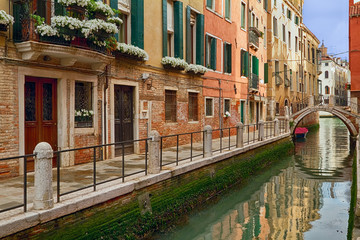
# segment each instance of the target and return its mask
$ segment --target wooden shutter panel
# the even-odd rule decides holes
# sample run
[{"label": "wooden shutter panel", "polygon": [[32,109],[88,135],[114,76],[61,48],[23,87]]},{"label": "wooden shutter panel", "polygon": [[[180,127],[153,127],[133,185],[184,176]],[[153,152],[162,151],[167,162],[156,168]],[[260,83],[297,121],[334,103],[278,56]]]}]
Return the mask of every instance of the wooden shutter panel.
[{"label": "wooden shutter panel", "polygon": [[217,54],[216,55],[217,51],[217,40],[215,38],[211,38],[211,44],[210,49],[211,47],[210,53],[211,51],[210,57],[211,55],[210,64],[211,69],[216,70],[216,66]]},{"label": "wooden shutter panel", "polygon": [[191,31],[190,20],[191,10],[189,6],[187,6],[186,11],[186,60],[189,64],[191,61]]},{"label": "wooden shutter panel", "polygon": [[244,58],[245,72],[245,76],[248,77],[249,75],[249,53],[247,52],[244,53]]},{"label": "wooden shutter panel", "polygon": [[230,17],[230,0],[225,0],[225,17],[229,19]]},{"label": "wooden shutter panel", "polygon": [[223,50],[224,54],[223,59],[223,68],[224,66],[223,72],[226,73],[227,73],[227,69],[228,65],[227,66],[227,61],[228,57],[227,59],[228,51],[227,53],[226,43],[224,43],[223,46]]},{"label": "wooden shutter panel", "polygon": [[228,67],[228,73],[231,73],[232,71],[232,45],[230,44],[227,45],[228,51],[228,55],[227,53],[228,61],[227,60]]},{"label": "wooden shutter panel", "polygon": [[38,0],[37,3],[37,15],[38,15],[45,18],[46,21],[46,1],[44,0]]},{"label": "wooden shutter panel", "polygon": [[180,1],[175,1],[174,4],[174,54],[176,56],[174,57],[183,59],[183,3]]},{"label": "wooden shutter panel", "polygon": [[167,56],[168,49],[167,48],[167,0],[162,0],[162,29],[163,39],[162,37],[163,45],[163,57]]},{"label": "wooden shutter panel", "polygon": [[200,65],[204,65],[204,15],[202,14],[197,14],[196,21],[196,64]]},{"label": "wooden shutter panel", "polygon": [[140,48],[144,49],[144,0],[132,0],[131,3],[131,43],[136,46]]},{"label": "wooden shutter panel", "polygon": [[[118,10],[118,0],[110,0],[110,7],[113,9]],[[116,33],[115,36],[115,37],[118,41],[119,37],[119,33]],[[119,14],[114,15],[117,17],[118,15]]]},{"label": "wooden shutter panel", "polygon": [[264,63],[264,83],[268,83],[268,63]]}]

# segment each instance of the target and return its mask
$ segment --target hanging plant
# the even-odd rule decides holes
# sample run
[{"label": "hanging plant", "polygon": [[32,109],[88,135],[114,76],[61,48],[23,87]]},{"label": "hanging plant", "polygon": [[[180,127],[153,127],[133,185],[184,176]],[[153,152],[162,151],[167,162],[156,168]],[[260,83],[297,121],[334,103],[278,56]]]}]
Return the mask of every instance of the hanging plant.
[{"label": "hanging plant", "polygon": [[59,3],[65,6],[75,6],[84,7],[86,8],[90,4],[90,0],[58,0],[58,4]]},{"label": "hanging plant", "polygon": [[102,2],[91,0],[89,7],[88,6],[89,16],[91,18],[96,18],[104,20],[106,20],[107,17],[112,17],[116,14],[115,13],[109,5],[105,4]]},{"label": "hanging plant", "polygon": [[81,20],[74,18],[66,16],[55,16],[51,18],[51,27],[56,28],[59,32],[62,35],[70,37],[70,38],[74,38],[78,36],[82,36],[81,33],[84,24]]},{"label": "hanging plant", "polygon": [[122,19],[121,19],[117,17],[109,17],[108,19],[107,17],[107,22],[112,23],[119,27],[120,27],[123,22]]},{"label": "hanging plant", "polygon": [[97,19],[91,19],[93,20],[84,21],[82,32],[82,33],[86,38],[92,35],[95,35],[98,39],[102,39],[104,40],[108,38],[112,35],[118,33],[118,29],[116,25],[114,23],[110,23],[103,21],[105,20]]}]

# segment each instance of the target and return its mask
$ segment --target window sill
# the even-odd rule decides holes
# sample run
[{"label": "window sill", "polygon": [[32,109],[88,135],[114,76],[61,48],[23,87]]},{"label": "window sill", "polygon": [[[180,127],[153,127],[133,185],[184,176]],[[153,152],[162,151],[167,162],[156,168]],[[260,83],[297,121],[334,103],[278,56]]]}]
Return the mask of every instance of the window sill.
[{"label": "window sill", "polygon": [[208,7],[206,7],[207,10],[212,13],[221,18],[223,18],[223,16],[222,15],[218,13],[214,10]]},{"label": "window sill", "polygon": [[241,27],[240,29],[245,32],[247,32],[247,30]]},{"label": "window sill", "polygon": [[175,122],[165,121],[165,125],[177,125],[178,123],[179,122]]},{"label": "window sill", "polygon": [[206,116],[204,117],[209,119],[210,118],[214,118],[214,116]]},{"label": "window sill", "polygon": [[90,128],[75,128],[75,134],[84,135],[93,135],[95,131],[94,127]]},{"label": "window sill", "polygon": [[200,122],[198,121],[188,121],[189,124],[198,124]]},{"label": "window sill", "polygon": [[225,21],[230,22],[228,23],[232,23],[232,21],[230,19],[226,18],[225,17]]}]

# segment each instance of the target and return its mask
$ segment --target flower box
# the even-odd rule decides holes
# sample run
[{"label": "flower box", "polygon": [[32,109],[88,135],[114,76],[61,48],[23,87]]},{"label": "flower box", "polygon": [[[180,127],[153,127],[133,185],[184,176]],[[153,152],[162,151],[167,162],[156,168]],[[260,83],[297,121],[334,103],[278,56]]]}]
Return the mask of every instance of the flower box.
[{"label": "flower box", "polygon": [[181,66],[174,66],[170,64],[163,64],[163,66],[165,69],[180,70],[181,71],[185,69],[185,67]]},{"label": "flower box", "polygon": [[42,42],[53,44],[63,45],[66,46],[70,46],[70,41],[68,41],[60,37],[56,36],[43,36],[39,35],[39,40]]},{"label": "flower box", "polygon": [[204,75],[207,71],[208,69],[205,67],[201,65],[189,64],[188,64],[185,69],[186,72],[190,74],[197,75]]},{"label": "flower box", "polygon": [[188,74],[195,75],[204,75],[205,73],[200,72],[196,72],[192,70],[187,71]]},{"label": "flower box", "polygon": [[183,70],[188,67],[188,63],[183,59],[171,57],[166,57],[162,58],[161,62],[164,68],[166,69]]},{"label": "flower box", "polygon": [[71,45],[73,46],[85,48],[88,48],[87,40],[86,38],[76,37],[75,38],[75,39],[71,41]]},{"label": "flower box", "polygon": [[78,128],[92,128],[93,126],[93,121],[75,121],[75,127]]},{"label": "flower box", "polygon": [[128,54],[129,53],[124,53],[117,51],[115,51],[114,54],[116,57],[122,57],[130,59],[136,61],[144,61],[144,58],[134,55]]},{"label": "flower box", "polygon": [[0,31],[7,31],[8,29],[8,25],[2,24],[0,24]]},{"label": "flower box", "polygon": [[147,58],[148,60],[148,55],[145,50],[144,50],[140,48],[129,44],[121,43],[117,43],[116,51],[114,53],[115,56],[125,57],[128,58],[138,61],[145,61]]},{"label": "flower box", "polygon": [[96,19],[100,19],[105,21],[107,18],[107,16],[102,12],[96,11],[98,12],[95,12],[94,16]]}]

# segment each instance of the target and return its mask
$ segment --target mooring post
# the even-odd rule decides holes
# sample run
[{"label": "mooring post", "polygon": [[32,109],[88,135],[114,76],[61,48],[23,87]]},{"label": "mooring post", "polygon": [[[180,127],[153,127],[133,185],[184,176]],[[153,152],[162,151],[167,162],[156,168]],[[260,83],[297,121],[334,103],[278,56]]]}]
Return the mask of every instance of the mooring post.
[{"label": "mooring post", "polygon": [[279,136],[280,133],[279,128],[279,121],[280,120],[276,119],[274,121],[274,134],[275,136]]},{"label": "mooring post", "polygon": [[34,210],[42,210],[49,209],[53,208],[54,204],[53,196],[52,179],[52,164],[53,152],[52,148],[50,144],[45,142],[40,142],[42,143],[37,144],[35,148],[33,153],[36,154],[35,159],[35,166],[34,189]]},{"label": "mooring post", "polygon": [[213,155],[212,150],[212,127],[209,125],[208,125],[204,127],[205,134],[204,143],[204,157],[211,157]]},{"label": "mooring post", "polygon": [[244,135],[243,137],[244,130],[244,126],[242,122],[238,122],[236,126],[237,128],[236,145],[237,148],[242,148],[243,146],[243,141]]},{"label": "mooring post", "polygon": [[259,126],[258,133],[258,141],[263,141],[264,139],[264,123],[263,121],[259,121],[258,126]]},{"label": "mooring post", "polygon": [[152,140],[149,140],[149,154],[148,169],[148,173],[151,174],[156,174],[160,172],[160,134],[155,130],[154,130],[150,132],[149,137]]}]

